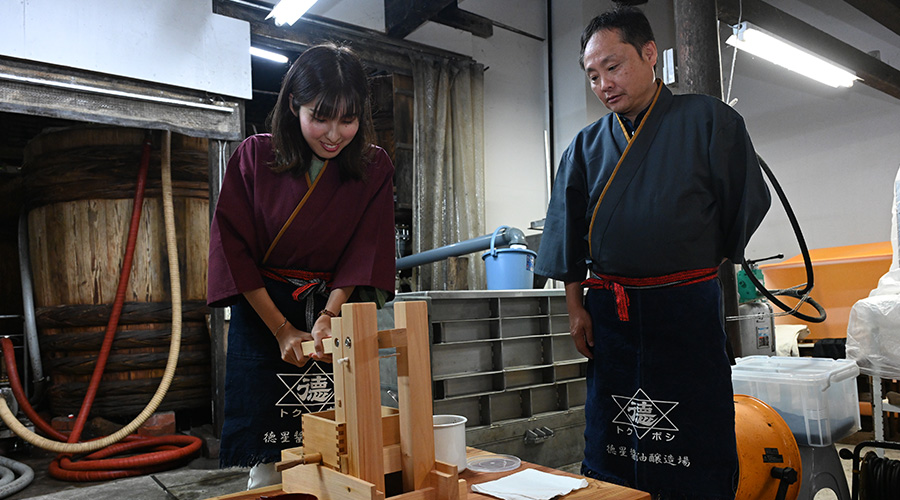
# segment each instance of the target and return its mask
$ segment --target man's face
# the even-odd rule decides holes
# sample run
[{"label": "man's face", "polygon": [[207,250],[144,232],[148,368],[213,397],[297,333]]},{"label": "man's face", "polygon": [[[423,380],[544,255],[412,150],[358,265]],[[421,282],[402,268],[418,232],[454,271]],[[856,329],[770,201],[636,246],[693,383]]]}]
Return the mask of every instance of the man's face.
[{"label": "man's face", "polygon": [[585,47],[584,60],[585,71],[591,85],[592,90],[608,109],[632,120],[649,105],[656,90],[654,69],[657,59],[657,47],[654,41],[646,43],[640,53],[633,46],[622,42],[619,29],[608,29],[599,31],[592,36]]}]

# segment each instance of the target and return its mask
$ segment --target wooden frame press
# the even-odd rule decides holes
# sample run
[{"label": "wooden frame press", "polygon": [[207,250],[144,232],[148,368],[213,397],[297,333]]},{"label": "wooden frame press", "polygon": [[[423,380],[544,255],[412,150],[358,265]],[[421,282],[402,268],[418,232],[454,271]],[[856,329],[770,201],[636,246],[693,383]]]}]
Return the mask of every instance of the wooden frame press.
[{"label": "wooden frame press", "polygon": [[[456,466],[435,460],[432,415],[432,395],[427,306],[424,300],[394,303],[395,329],[378,331],[375,305],[371,303],[343,304],[340,318],[332,318],[332,339],[330,345],[334,362],[335,410],[302,415],[303,447],[283,450],[277,469],[282,472],[282,490],[286,493],[305,493],[314,495],[320,500],[385,500],[385,474],[401,471],[402,493],[387,498],[394,500],[466,500],[468,484],[459,478]],[[396,348],[399,409],[381,407],[379,356],[379,348]]]}]

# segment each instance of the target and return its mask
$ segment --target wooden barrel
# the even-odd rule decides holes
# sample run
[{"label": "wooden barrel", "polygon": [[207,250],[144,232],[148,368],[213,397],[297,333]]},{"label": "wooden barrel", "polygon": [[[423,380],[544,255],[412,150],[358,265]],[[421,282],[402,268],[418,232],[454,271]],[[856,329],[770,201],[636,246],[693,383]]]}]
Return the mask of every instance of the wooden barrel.
[{"label": "wooden barrel", "polygon": [[[77,412],[91,375],[115,295],[125,251],[145,130],[91,126],[44,131],[27,144],[22,172],[28,211],[30,255],[42,358],[51,380],[50,395],[51,411],[57,415]],[[160,178],[160,131],[150,135],[153,146],[133,264],[126,294],[126,308],[92,412],[93,416],[132,417],[141,411],[157,388],[165,364],[171,332],[171,297]],[[210,371],[209,338],[204,320],[209,232],[208,171],[208,141],[172,134],[172,172],[180,280],[185,310],[182,347],[176,379],[160,409],[208,408],[210,399]]]}]

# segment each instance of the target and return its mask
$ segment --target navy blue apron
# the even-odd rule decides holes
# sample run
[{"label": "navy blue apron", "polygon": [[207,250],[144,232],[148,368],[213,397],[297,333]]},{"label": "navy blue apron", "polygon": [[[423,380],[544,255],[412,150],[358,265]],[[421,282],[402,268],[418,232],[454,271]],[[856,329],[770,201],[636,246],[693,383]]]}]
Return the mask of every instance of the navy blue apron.
[{"label": "navy blue apron", "polygon": [[593,358],[587,365],[587,386],[584,475],[656,494],[661,499],[733,499],[738,477],[738,463],[735,440],[733,398],[730,363],[726,354],[720,285],[717,279],[679,287],[628,290],[630,321],[620,321],[613,290],[588,289],[585,305],[592,318],[594,337]]},{"label": "navy blue apron", "polygon": [[[282,449],[302,446],[301,414],[333,409],[334,404],[334,390],[331,363],[311,361],[301,369],[282,360],[276,339],[249,303],[242,296],[238,303],[232,306],[228,336],[225,390],[225,406],[220,452],[220,467],[245,467],[278,461]],[[297,302],[291,295],[297,288],[294,284],[264,278],[266,288],[278,308],[293,325],[301,330],[310,331],[312,325],[308,320],[306,301]],[[325,294],[312,295],[316,311],[324,309],[327,298]]]}]

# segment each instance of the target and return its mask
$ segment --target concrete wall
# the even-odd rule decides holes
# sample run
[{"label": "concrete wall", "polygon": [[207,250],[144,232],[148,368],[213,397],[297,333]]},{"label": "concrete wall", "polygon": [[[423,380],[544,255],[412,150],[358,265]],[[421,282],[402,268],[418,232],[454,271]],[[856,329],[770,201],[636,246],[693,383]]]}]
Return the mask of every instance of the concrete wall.
[{"label": "concrete wall", "polygon": [[[544,139],[544,132],[548,126],[547,67],[546,42],[494,26],[493,36],[485,39],[435,23],[425,23],[406,39],[471,56],[486,67],[484,82],[485,170],[485,226],[489,231],[503,224],[526,230],[531,222],[544,217],[548,200]],[[523,0],[512,3],[486,0],[459,1],[460,8],[486,17],[546,40],[546,8],[544,0]]]},{"label": "concrete wall", "polygon": [[82,0],[75,2],[60,0],[4,0],[0,5],[0,55],[42,62],[209,92],[213,94],[245,98],[251,98],[249,26],[246,22],[212,14],[211,0],[154,0],[150,1]]},{"label": "concrete wall", "polygon": [[[849,89],[835,90],[739,52],[737,59],[731,97],[739,99],[735,107],[744,117],[757,150],[770,166],[784,189],[797,216],[810,249],[889,240],[893,180],[900,165],[900,101],[860,83]],[[785,1],[778,6],[790,14],[864,51],[880,50],[883,62],[900,69],[900,37],[839,0],[805,1]],[[783,253],[788,257],[798,254],[800,250],[777,200],[763,224],[748,246],[747,255],[751,258]],[[726,76],[730,69],[732,52],[730,47],[722,52]],[[824,15],[818,9],[828,9],[830,15]]]}]

